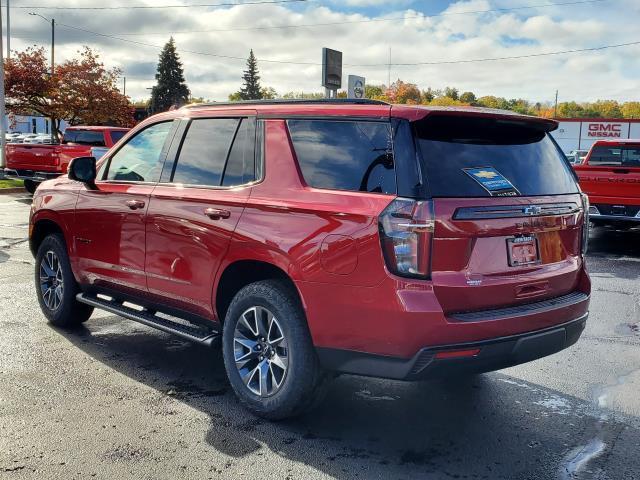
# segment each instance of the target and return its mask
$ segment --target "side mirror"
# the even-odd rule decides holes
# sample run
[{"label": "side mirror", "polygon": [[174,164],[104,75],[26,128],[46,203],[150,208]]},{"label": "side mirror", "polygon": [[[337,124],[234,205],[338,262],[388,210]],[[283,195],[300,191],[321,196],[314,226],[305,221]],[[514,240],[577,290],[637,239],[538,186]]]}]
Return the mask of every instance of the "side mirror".
[{"label": "side mirror", "polygon": [[71,160],[68,169],[68,175],[69,179],[81,182],[91,187],[95,186],[96,172],[96,159],[93,157],[79,157]]}]

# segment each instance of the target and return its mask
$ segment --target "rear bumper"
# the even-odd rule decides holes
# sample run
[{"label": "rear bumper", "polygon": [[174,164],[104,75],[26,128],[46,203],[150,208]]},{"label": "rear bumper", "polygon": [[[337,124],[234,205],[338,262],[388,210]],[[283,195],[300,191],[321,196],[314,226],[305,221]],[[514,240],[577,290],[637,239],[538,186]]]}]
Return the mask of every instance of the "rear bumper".
[{"label": "rear bumper", "polygon": [[23,180],[31,180],[35,182],[42,182],[50,179],[59,177],[62,174],[58,172],[49,172],[32,170],[22,169],[17,169],[5,168],[4,171],[5,177],[8,178]]},{"label": "rear bumper", "polygon": [[593,203],[590,208],[589,213],[590,220],[595,222],[610,223],[622,222],[627,223],[631,222],[640,224],[640,206],[636,205],[629,205],[625,203],[608,204],[598,203]]},{"label": "rear bumper", "polygon": [[[556,353],[576,343],[585,328],[588,312],[580,317],[560,325],[545,329],[482,341],[422,348],[411,359],[405,359],[344,350],[325,348],[317,348],[321,364],[328,369],[345,373],[384,378],[403,380],[418,380],[432,378],[441,378],[455,375],[486,372],[501,369],[530,361]],[[475,355],[461,357],[438,358],[439,353],[448,352],[477,351]]]}]

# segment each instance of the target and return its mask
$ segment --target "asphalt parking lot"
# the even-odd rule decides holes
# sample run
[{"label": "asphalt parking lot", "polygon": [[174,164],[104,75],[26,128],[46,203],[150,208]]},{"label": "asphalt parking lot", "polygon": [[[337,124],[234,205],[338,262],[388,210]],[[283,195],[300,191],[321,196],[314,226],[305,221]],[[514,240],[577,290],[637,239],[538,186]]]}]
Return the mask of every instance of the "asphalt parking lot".
[{"label": "asphalt parking lot", "polygon": [[242,410],[225,380],[220,353],[196,346],[110,314],[96,312],[84,328],[71,333],[48,326],[38,308],[33,285],[33,260],[27,246],[28,195],[0,195],[0,479],[124,479],[198,479],[217,478],[306,479],[325,478],[348,479],[640,479],[640,229],[621,232],[600,228],[593,230],[588,262],[593,282],[591,314],[585,334],[575,346],[551,357],[495,373],[444,382],[403,383],[346,376],[334,380],[326,400],[316,411],[294,420],[269,424]]}]

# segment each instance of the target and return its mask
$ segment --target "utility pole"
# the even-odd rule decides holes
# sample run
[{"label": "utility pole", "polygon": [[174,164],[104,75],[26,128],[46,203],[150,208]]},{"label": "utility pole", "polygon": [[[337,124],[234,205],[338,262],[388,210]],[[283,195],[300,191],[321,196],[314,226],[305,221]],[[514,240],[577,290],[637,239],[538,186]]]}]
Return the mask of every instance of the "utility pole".
[{"label": "utility pole", "polygon": [[10,49],[10,37],[11,33],[10,26],[10,0],[6,0],[6,12],[7,20],[6,18],[7,28],[7,32],[6,36],[7,40],[7,60],[9,60],[11,56]]},{"label": "utility pole", "polygon": [[557,118],[558,100],[558,90],[556,90],[555,97],[554,117],[555,118]]},{"label": "utility pole", "polygon": [[123,95],[126,96],[126,76],[123,76]]},{"label": "utility pole", "polygon": [[389,47],[389,53],[388,72],[388,82],[387,87],[390,88],[391,86],[391,47]]},{"label": "utility pole", "polygon": [[4,169],[6,166],[6,136],[5,121],[6,119],[5,108],[4,63],[3,38],[2,12],[0,7],[0,178],[4,178]]},{"label": "utility pole", "polygon": [[51,69],[50,73],[52,77],[54,75],[55,55],[55,19],[53,18],[50,20],[42,15],[34,12],[29,12],[29,15],[33,16],[37,16],[44,19],[48,24],[50,21],[51,27]]},{"label": "utility pole", "polygon": [[55,20],[53,17],[51,20],[51,75],[53,78],[54,72],[54,68],[55,62],[54,64],[55,52]]},{"label": "utility pole", "polygon": [[[50,21],[51,25],[51,58],[50,75],[52,79],[54,75],[55,63],[55,20],[53,17]],[[55,123],[51,118],[51,137],[52,145],[56,140],[56,127]],[[49,24],[49,19],[40,14],[32,12],[29,12],[29,15],[33,16],[37,16],[44,19]]]}]

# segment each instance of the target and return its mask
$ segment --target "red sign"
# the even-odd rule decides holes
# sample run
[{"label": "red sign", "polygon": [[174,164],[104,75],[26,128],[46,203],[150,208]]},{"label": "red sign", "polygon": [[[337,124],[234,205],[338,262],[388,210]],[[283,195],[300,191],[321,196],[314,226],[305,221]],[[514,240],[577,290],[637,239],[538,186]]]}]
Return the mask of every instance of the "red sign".
[{"label": "red sign", "polygon": [[600,123],[589,123],[588,126],[588,137],[607,137],[620,138],[621,136],[622,124]]}]

